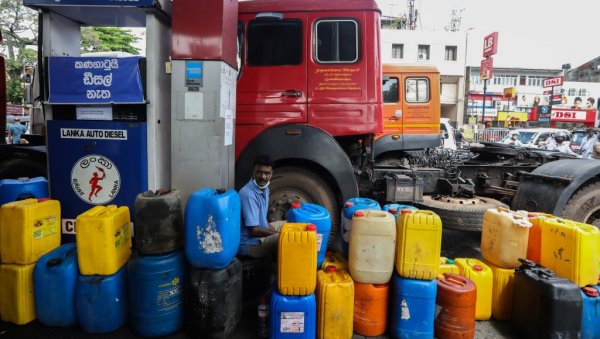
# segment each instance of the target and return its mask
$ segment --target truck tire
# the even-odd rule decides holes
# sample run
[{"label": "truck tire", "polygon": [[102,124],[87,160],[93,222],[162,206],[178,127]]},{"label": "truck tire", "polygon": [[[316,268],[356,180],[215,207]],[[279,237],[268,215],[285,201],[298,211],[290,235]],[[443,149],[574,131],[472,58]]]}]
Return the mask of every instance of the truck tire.
[{"label": "truck tire", "polygon": [[326,183],[319,176],[312,172],[298,167],[283,167],[275,169],[270,186],[270,197],[268,217],[269,221],[284,220],[290,207],[292,202],[305,202],[317,204],[327,209],[330,213],[332,223],[328,243],[328,247],[333,244],[336,236],[341,214],[339,205],[332,191]]},{"label": "truck tire", "polygon": [[593,225],[600,228],[600,182],[595,182],[583,187],[570,198],[562,212],[562,217],[568,219]]},{"label": "truck tire", "polygon": [[20,177],[27,177],[32,178],[41,176],[47,178],[47,174],[45,165],[28,158],[14,158],[0,162],[0,180],[5,179],[16,179]]},{"label": "truck tire", "polygon": [[444,229],[449,229],[465,231],[482,231],[483,215],[487,209],[501,207],[508,208],[508,206],[499,201],[493,199],[480,197],[470,198],[458,198],[442,197],[436,200],[430,196],[423,196],[423,202],[416,204],[419,208],[432,211],[438,215],[442,221],[442,225]]}]

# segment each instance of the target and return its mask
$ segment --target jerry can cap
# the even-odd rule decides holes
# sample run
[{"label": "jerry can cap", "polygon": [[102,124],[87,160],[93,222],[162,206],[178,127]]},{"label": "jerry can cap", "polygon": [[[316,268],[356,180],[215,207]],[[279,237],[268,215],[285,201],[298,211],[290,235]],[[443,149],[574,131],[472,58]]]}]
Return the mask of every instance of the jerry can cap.
[{"label": "jerry can cap", "polygon": [[378,288],[384,288],[388,287],[389,284],[385,283],[386,284],[373,284],[373,287]]},{"label": "jerry can cap", "polygon": [[391,208],[387,211],[392,214],[397,214],[398,212],[399,211],[395,208]]},{"label": "jerry can cap", "polygon": [[583,293],[587,296],[592,297],[598,297],[599,293],[598,290],[592,287],[588,286],[582,288]]},{"label": "jerry can cap", "polygon": [[329,257],[334,256],[334,252],[332,251],[326,251],[325,256],[325,257]]},{"label": "jerry can cap", "polygon": [[291,208],[296,209],[300,208],[301,206],[300,202],[294,202],[292,203],[291,204]]},{"label": "jerry can cap", "polygon": [[357,211],[355,212],[354,212],[353,216],[356,217],[364,217],[364,213],[361,211]]},{"label": "jerry can cap", "polygon": [[527,216],[529,218],[534,218],[538,216],[537,214],[533,213],[528,213]]},{"label": "jerry can cap", "polygon": [[410,214],[413,212],[409,209],[401,209],[401,214]]},{"label": "jerry can cap", "polygon": [[38,204],[39,203],[47,201],[51,198],[48,197],[43,197],[45,198],[41,198],[37,199]]},{"label": "jerry can cap", "polygon": [[325,270],[326,273],[335,273],[337,271],[336,266],[330,265],[326,267]]},{"label": "jerry can cap", "polygon": [[446,264],[455,264],[455,263],[454,259],[446,258]]},{"label": "jerry can cap", "polygon": [[315,233],[317,229],[316,225],[312,224],[307,224],[306,227],[306,231],[315,231]]},{"label": "jerry can cap", "polygon": [[473,270],[478,271],[482,271],[483,269],[484,268],[480,265],[476,264],[472,266]]},{"label": "jerry can cap", "polygon": [[349,207],[354,205],[354,203],[350,201],[346,201],[348,202],[345,202],[345,207]]}]

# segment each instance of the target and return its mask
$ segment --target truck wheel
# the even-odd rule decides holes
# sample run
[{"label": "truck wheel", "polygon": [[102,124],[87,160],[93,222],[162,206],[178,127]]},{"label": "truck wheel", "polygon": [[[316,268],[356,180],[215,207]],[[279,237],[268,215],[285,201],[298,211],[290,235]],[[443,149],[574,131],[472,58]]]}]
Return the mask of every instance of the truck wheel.
[{"label": "truck wheel", "polygon": [[595,182],[582,188],[572,196],[563,210],[562,217],[568,219],[593,225],[600,228],[600,182]]},{"label": "truck wheel", "polygon": [[340,209],[336,199],[333,193],[327,184],[317,175],[310,171],[295,167],[282,167],[274,169],[274,174],[270,186],[270,197],[268,217],[269,221],[284,220],[290,207],[292,202],[305,202],[317,204],[327,209],[330,213],[332,223],[328,243],[328,247],[334,242],[340,219]]},{"label": "truck wheel", "polygon": [[483,215],[487,209],[501,207],[508,208],[508,206],[499,201],[493,199],[480,197],[466,198],[440,197],[439,199],[435,199],[430,196],[423,196],[424,201],[418,204],[419,208],[432,211],[440,216],[442,223],[444,229],[448,229],[468,231],[479,231],[482,229]]},{"label": "truck wheel", "polygon": [[46,167],[40,163],[30,159],[24,158],[16,158],[14,159],[10,159],[0,163],[0,180],[5,179],[16,179],[20,177],[27,177],[32,178],[41,176],[47,178]]}]

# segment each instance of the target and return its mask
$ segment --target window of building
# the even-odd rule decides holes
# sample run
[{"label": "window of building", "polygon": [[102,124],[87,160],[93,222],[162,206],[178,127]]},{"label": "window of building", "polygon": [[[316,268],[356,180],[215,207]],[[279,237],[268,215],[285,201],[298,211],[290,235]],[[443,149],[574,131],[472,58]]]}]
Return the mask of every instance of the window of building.
[{"label": "window of building", "polygon": [[253,66],[272,66],[297,65],[302,62],[302,24],[300,20],[292,19],[288,20],[273,21],[255,20],[250,21],[247,31],[247,64]]},{"label": "window of building", "polygon": [[493,79],[492,80],[493,84],[497,85],[512,86],[516,86],[517,82],[517,76],[515,75],[494,75]]},{"label": "window of building", "polygon": [[317,22],[316,27],[316,42],[315,51],[317,63],[353,63],[358,61],[358,43],[359,39],[358,32],[358,25],[356,21],[348,19],[336,19],[334,20],[328,19]]},{"label": "window of building", "polygon": [[399,100],[399,79],[396,77],[383,77],[383,103],[397,103]]},{"label": "window of building", "polygon": [[519,79],[519,85],[523,86],[527,84],[526,83],[527,80],[525,76],[520,76]]},{"label": "window of building", "polygon": [[576,89],[574,88],[569,88],[568,91],[568,95],[571,96],[575,96],[576,94]]},{"label": "window of building", "polygon": [[428,45],[418,45],[418,49],[417,58],[419,60],[429,60],[430,58],[430,46]]},{"label": "window of building", "polygon": [[405,81],[405,98],[407,102],[412,103],[421,103],[429,101],[430,93],[429,94],[430,88],[429,79],[425,78],[407,78]]},{"label": "window of building", "polygon": [[579,90],[579,94],[577,95],[582,96],[587,96],[587,89],[583,88],[582,88],[580,89]]},{"label": "window of building", "polygon": [[456,61],[457,59],[457,47],[455,46],[446,46],[445,49],[445,60],[450,61]]},{"label": "window of building", "polygon": [[403,44],[392,44],[392,58],[397,59],[403,59]]},{"label": "window of building", "polygon": [[539,87],[543,85],[543,81],[545,78],[546,77],[538,76],[528,76],[527,79],[527,85],[530,86],[537,86]]}]

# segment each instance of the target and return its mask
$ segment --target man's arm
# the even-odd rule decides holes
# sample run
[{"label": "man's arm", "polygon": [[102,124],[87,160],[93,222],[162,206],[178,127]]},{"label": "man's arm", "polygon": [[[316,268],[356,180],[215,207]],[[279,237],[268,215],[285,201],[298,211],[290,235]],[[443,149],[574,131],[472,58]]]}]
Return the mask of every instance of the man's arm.
[{"label": "man's arm", "polygon": [[253,237],[263,237],[278,233],[279,232],[273,231],[275,230],[266,229],[260,226],[252,226],[254,227],[249,227],[250,229],[250,235]]},{"label": "man's arm", "polygon": [[255,199],[251,197],[245,196],[241,200],[243,218],[242,223],[243,221],[244,227],[249,227],[249,233],[251,237],[263,237],[278,233],[274,231],[265,228],[260,225],[259,216],[259,204]]}]

